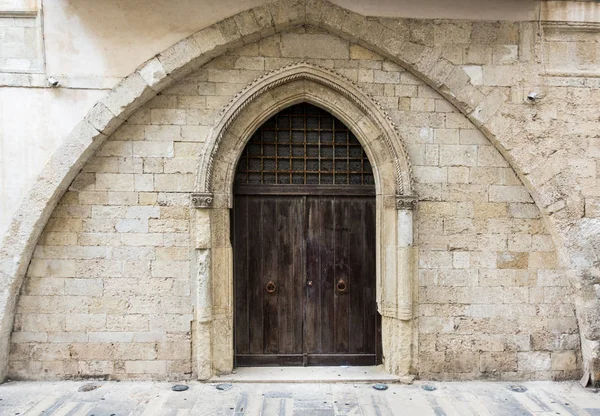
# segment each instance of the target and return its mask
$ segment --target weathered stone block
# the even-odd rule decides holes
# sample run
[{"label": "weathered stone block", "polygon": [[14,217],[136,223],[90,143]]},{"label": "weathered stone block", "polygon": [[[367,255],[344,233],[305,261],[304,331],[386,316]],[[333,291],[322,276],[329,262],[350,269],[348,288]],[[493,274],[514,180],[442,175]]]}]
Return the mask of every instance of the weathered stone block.
[{"label": "weathered stone block", "polygon": [[480,371],[483,373],[510,372],[517,372],[517,352],[485,352],[480,355]]},{"label": "weathered stone block", "polygon": [[196,36],[185,38],[159,54],[157,57],[167,75],[174,75],[176,78],[180,76],[179,72],[188,72],[183,69],[188,64],[200,56],[203,52],[196,41]]},{"label": "weathered stone block", "polygon": [[268,4],[269,9],[276,32],[295,25],[304,23],[306,18],[306,10],[304,1],[294,0],[285,0],[274,2]]},{"label": "weathered stone block", "polygon": [[160,91],[173,82],[173,80],[166,75],[168,75],[167,71],[160,60],[156,56],[145,63],[137,69],[137,71],[146,83],[152,88],[156,91]]},{"label": "weathered stone block", "polygon": [[492,185],[489,190],[490,194],[490,202],[508,202],[525,203],[532,202],[531,196],[525,187],[521,186],[506,186]]},{"label": "weathered stone block", "polygon": [[547,371],[551,369],[551,360],[550,353],[546,352],[535,352],[518,352],[518,370],[526,372]]},{"label": "weathered stone block", "polygon": [[116,116],[122,119],[126,119],[130,116],[144,103],[156,94],[155,92],[138,73],[134,73],[123,79],[113,90],[111,90],[108,94],[101,102]]},{"label": "weathered stone block", "polygon": [[350,52],[350,46],[348,42],[336,37],[326,34],[305,34],[285,33],[281,35],[281,53],[283,57],[300,58],[305,58],[309,57],[314,58],[343,59],[348,59]]},{"label": "weathered stone block", "polygon": [[87,115],[86,118],[91,125],[100,132],[107,135],[111,134],[123,123],[123,119],[116,116],[102,103],[98,102]]},{"label": "weathered stone block", "polygon": [[475,166],[477,162],[477,146],[469,145],[442,145],[440,148],[440,166]]},{"label": "weathered stone block", "polygon": [[125,361],[125,370],[127,373],[138,374],[162,374],[166,373],[166,361],[162,360],[154,360],[150,361]]}]

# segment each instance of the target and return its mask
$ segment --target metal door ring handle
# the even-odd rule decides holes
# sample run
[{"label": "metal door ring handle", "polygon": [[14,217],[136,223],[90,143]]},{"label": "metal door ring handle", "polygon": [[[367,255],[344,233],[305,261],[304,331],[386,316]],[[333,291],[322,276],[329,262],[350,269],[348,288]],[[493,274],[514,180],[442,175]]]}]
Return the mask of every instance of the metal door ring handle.
[{"label": "metal door ring handle", "polygon": [[340,292],[345,292],[347,289],[347,284],[345,280],[341,279],[340,279],[337,284],[337,290]]},{"label": "metal door ring handle", "polygon": [[269,293],[273,293],[275,292],[277,288],[276,284],[272,281],[269,281],[266,285],[266,291]]}]

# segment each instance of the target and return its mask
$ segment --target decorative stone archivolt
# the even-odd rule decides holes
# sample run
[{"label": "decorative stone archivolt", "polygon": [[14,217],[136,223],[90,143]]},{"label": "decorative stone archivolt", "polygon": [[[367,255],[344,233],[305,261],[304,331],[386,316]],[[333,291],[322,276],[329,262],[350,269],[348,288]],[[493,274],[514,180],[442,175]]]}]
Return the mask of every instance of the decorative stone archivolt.
[{"label": "decorative stone archivolt", "polygon": [[[417,199],[413,192],[411,168],[404,145],[397,128],[379,104],[366,94],[355,84],[329,69],[303,62],[296,62],[261,76],[244,88],[222,111],[220,120],[213,128],[200,163],[196,186],[197,192],[191,195],[191,205],[197,208],[195,215],[197,266],[196,298],[198,315],[195,323],[196,333],[204,335],[202,340],[194,338],[195,346],[196,371],[200,378],[233,369],[233,270],[233,259],[230,235],[229,211],[233,202],[231,195],[238,160],[251,136],[262,123],[282,109],[303,101],[319,106],[332,113],[350,128],[362,145],[372,165],[377,195],[376,234],[377,302],[382,321],[384,364],[389,373],[408,375],[412,366],[409,352],[412,344],[413,291],[414,285],[413,211],[417,205]],[[211,350],[200,349],[199,344],[207,345],[206,336],[211,337]]]},{"label": "decorative stone archivolt", "polygon": [[233,98],[222,111],[220,121],[214,127],[207,143],[207,149],[200,163],[198,178],[196,186],[199,192],[208,193],[213,192],[214,161],[222,140],[232,123],[243,110],[258,97],[282,85],[300,80],[309,80],[322,85],[342,95],[363,111],[366,116],[378,127],[386,149],[392,157],[395,169],[396,194],[400,196],[411,196],[413,192],[412,169],[403,141],[399,133],[398,128],[380,104],[367,94],[360,90],[358,85],[340,74],[328,68],[303,61],[289,64],[258,77],[237,94]]}]

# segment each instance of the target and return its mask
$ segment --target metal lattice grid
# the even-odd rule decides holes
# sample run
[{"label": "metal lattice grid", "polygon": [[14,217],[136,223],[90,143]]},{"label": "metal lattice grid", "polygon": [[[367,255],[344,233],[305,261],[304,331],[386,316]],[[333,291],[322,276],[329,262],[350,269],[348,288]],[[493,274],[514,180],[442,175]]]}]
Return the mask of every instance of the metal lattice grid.
[{"label": "metal lattice grid", "polygon": [[339,120],[328,112],[308,103],[302,103],[284,109],[264,123],[253,135],[245,148],[238,165],[236,175],[236,184],[248,184],[349,185],[375,185],[372,168],[362,146],[351,131]]}]

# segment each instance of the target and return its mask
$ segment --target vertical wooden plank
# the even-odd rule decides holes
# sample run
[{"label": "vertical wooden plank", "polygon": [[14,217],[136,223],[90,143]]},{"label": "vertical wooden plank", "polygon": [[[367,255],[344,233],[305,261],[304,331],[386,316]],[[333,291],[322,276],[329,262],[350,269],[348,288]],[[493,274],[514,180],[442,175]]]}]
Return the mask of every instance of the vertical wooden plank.
[{"label": "vertical wooden plank", "polygon": [[365,297],[368,290],[369,280],[374,276],[368,276],[363,267],[364,265],[365,248],[364,233],[365,227],[364,218],[365,198],[347,198],[348,202],[349,237],[347,241],[349,252],[349,265],[348,288],[346,296],[349,298],[349,353],[355,354],[360,353],[369,353],[365,345],[365,309],[368,303]]},{"label": "vertical wooden plank", "polygon": [[249,229],[248,248],[248,285],[249,287],[247,300],[249,311],[249,354],[262,354],[264,349],[263,337],[263,298],[264,290],[262,282],[263,272],[263,231],[262,210],[263,206],[262,197],[248,196],[248,225]]},{"label": "vertical wooden plank", "polygon": [[[261,290],[263,293],[263,308],[264,354],[277,354],[279,351],[279,325],[278,308],[279,288],[282,283],[283,276],[280,275],[279,264],[280,237],[277,232],[276,222],[278,215],[278,197],[270,197],[264,196],[263,201],[262,223],[263,231],[262,246],[263,274],[261,277]],[[269,281],[275,282],[276,290],[272,293],[266,292],[266,286]]]},{"label": "vertical wooden plank", "polygon": [[278,266],[277,267],[279,275],[278,279],[279,321],[279,354],[302,353],[303,288],[303,247],[305,243],[303,234],[304,226],[303,197],[287,196],[278,199],[277,227],[272,238],[279,240]]},{"label": "vertical wooden plank", "polygon": [[338,224],[338,219],[335,214],[336,197],[325,197],[318,197],[320,201],[319,208],[323,213],[321,224],[321,232],[319,244],[320,248],[319,252],[321,257],[320,282],[319,286],[320,288],[319,309],[320,343],[322,353],[335,353],[335,329],[337,324],[335,321],[335,270],[337,247],[338,242],[335,238],[335,231]]},{"label": "vertical wooden plank", "polygon": [[244,196],[236,197],[233,209],[234,213],[232,226],[233,230],[234,262],[235,307],[235,350],[236,354],[245,354],[249,353],[248,306],[247,296],[248,290],[248,243],[249,239],[248,230],[248,197]]},{"label": "vertical wooden plank", "polygon": [[293,281],[291,235],[293,231],[290,227],[292,224],[290,220],[290,216],[292,209],[293,197],[282,196],[275,201],[277,206],[276,213],[274,234],[270,237],[278,241],[278,263],[276,266],[277,277],[278,317],[278,325],[279,329],[278,334],[278,352],[282,354],[291,352],[293,343],[293,324],[294,312],[292,307]]},{"label": "vertical wooden plank", "polygon": [[321,266],[321,260],[319,251],[321,218],[322,213],[319,206],[319,199],[312,197],[306,197],[306,225],[307,229],[306,234],[306,273],[305,292],[306,294],[304,312],[304,353],[315,353],[320,352],[318,338],[319,330],[318,311],[318,299],[319,289],[318,285]]},{"label": "vertical wooden plank", "polygon": [[[334,198],[335,204],[335,218],[334,222],[335,230],[335,269],[334,286],[341,280],[349,282],[350,273],[349,266],[349,255],[350,253],[348,241],[350,227],[349,220],[349,199],[341,197]],[[340,293],[335,289],[334,304],[334,344],[336,353],[348,353],[349,329],[349,305],[350,299],[347,293]]]},{"label": "vertical wooden plank", "polygon": [[289,228],[293,230],[291,237],[292,263],[293,261],[292,298],[291,306],[294,314],[292,329],[294,344],[291,352],[300,354],[303,353],[305,302],[306,304],[306,266],[307,268],[306,253],[307,236],[306,231],[306,197],[296,197],[290,217],[290,221],[294,225]]}]

